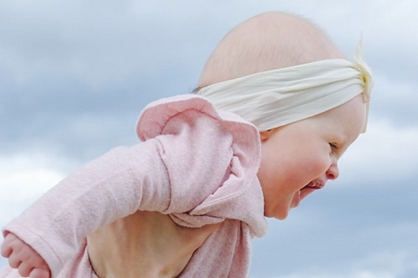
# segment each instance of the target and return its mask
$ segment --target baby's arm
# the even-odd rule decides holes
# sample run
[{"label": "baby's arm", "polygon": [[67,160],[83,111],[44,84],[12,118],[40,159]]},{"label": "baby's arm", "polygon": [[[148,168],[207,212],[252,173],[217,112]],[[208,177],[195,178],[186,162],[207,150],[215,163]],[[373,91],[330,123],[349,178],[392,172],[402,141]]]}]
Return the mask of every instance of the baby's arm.
[{"label": "baby's arm", "polygon": [[[21,215],[5,227],[4,234],[12,233],[22,240],[39,253],[49,266],[52,276],[56,277],[66,262],[78,252],[86,236],[103,226],[117,219],[130,215],[142,207],[150,210],[161,211],[167,208],[169,200],[168,178],[165,172],[165,168],[159,156],[159,144],[153,140],[131,147],[120,147],[93,161],[69,176],[48,192]],[[150,177],[149,173],[159,173]]]},{"label": "baby's arm", "polygon": [[[222,183],[234,152],[237,157],[247,157],[241,154],[240,146],[231,146],[234,138],[225,126],[215,117],[201,116],[206,112],[188,109],[182,113],[178,113],[166,123],[163,130],[146,141],[131,148],[117,148],[100,158],[90,163],[64,180],[46,194],[17,219],[5,227],[5,231],[13,233],[39,253],[49,266],[53,277],[57,276],[65,263],[76,254],[87,236],[101,227],[117,219],[125,217],[139,210],[154,211],[161,212],[165,214],[189,212],[207,199],[207,204],[198,212],[202,217],[190,224],[188,217],[194,218],[194,216],[185,214],[183,218],[176,217],[176,223],[189,227],[196,227],[221,222],[224,218],[216,216],[203,217],[213,204],[214,193]],[[256,129],[251,126],[245,127],[231,123],[232,130],[250,129],[258,136]],[[244,159],[242,163],[251,164],[253,160]],[[150,129],[158,125],[150,120]],[[234,166],[234,171],[241,172],[239,167]]]},{"label": "baby's arm", "polygon": [[5,237],[4,241],[1,246],[1,255],[6,258],[8,258],[9,264],[12,267],[18,269],[19,274],[23,277],[38,278],[49,278],[51,277],[49,268],[43,258],[32,248],[12,233],[8,233]]}]

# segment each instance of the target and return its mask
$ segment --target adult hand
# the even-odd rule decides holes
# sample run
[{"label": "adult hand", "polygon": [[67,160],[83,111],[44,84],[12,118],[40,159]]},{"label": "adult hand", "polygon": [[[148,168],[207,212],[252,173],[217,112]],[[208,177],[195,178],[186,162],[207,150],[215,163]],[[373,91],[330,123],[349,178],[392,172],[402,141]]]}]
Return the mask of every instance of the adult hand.
[{"label": "adult hand", "polygon": [[156,212],[138,211],[132,215],[114,222],[102,228],[88,237],[88,251],[91,262],[97,276],[101,278],[114,278],[123,277],[127,278],[148,277],[175,277],[179,275],[186,266],[195,250],[201,246],[210,234],[212,234],[221,224],[208,225],[201,228],[186,228],[178,226],[171,220],[169,216]]}]

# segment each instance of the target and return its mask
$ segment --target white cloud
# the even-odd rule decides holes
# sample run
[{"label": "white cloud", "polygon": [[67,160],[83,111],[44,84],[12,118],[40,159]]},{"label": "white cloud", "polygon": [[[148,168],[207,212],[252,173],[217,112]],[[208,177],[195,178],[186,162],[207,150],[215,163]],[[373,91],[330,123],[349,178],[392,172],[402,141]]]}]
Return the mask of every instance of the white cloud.
[{"label": "white cloud", "polygon": [[38,198],[50,188],[63,178],[63,173],[57,170],[52,167],[53,163],[52,159],[40,154],[32,155],[16,154],[5,157],[0,157],[0,212],[0,226],[2,226],[20,213],[25,208]]},{"label": "white cloud", "polygon": [[[410,177],[416,177],[417,173],[418,157],[418,150],[417,146],[418,138],[418,127],[411,127],[397,128],[387,121],[381,120],[376,120],[369,123],[368,129],[365,135],[361,135],[351,148],[347,152],[342,159],[339,166],[342,172],[341,178],[345,181],[361,180],[363,183],[350,183],[360,185],[371,181],[380,182],[388,180],[404,179]],[[376,183],[381,187],[385,183]]]},{"label": "white cloud", "polygon": [[331,274],[323,273],[311,275],[305,275],[307,274],[299,275],[300,274],[293,275],[287,276],[289,275],[283,276],[273,276],[270,278],[393,278],[397,277],[387,273],[381,272],[360,271],[348,274]]}]

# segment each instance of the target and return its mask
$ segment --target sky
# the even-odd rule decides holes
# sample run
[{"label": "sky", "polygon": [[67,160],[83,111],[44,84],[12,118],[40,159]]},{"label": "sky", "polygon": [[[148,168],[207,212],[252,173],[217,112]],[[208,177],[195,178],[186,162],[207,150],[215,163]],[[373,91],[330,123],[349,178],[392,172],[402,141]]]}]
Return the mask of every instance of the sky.
[{"label": "sky", "polygon": [[[115,146],[136,144],[135,124],[140,112],[150,101],[174,95],[190,93],[196,85],[205,61],[223,36],[237,24],[257,14],[268,11],[280,11],[298,14],[312,21],[324,29],[349,60],[362,36],[366,60],[374,73],[375,80],[367,133],[361,136],[339,162],[340,178],[309,197],[283,221],[269,219],[269,232],[264,238],[254,240],[250,277],[305,278],[418,278],[418,186],[418,111],[417,107],[418,37],[418,0],[386,1],[382,0],[364,1],[301,0],[285,1],[252,0],[242,1],[153,1],[67,0],[55,1],[1,0],[0,5],[0,226],[4,226],[67,174]],[[0,258],[0,270],[7,264]]]}]

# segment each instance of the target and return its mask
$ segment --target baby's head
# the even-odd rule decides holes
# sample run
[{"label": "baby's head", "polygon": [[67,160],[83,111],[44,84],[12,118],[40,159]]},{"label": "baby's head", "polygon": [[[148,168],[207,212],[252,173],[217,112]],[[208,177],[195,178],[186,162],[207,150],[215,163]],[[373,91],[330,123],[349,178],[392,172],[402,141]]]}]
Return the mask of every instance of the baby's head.
[{"label": "baby's head", "polygon": [[299,17],[278,12],[270,12],[256,16],[245,21],[234,28],[224,37],[208,59],[200,77],[198,87],[205,87],[209,85],[259,72],[298,65],[326,59],[344,58],[342,53],[332,44],[326,34],[315,26]]},{"label": "baby's head", "polygon": [[356,66],[347,61],[340,52],[320,29],[300,17],[276,12],[272,12],[259,15],[244,22],[228,33],[209,58],[200,77],[198,94],[210,99],[218,108],[233,112],[256,125],[260,132],[262,150],[261,163],[258,175],[265,199],[265,216],[285,219],[290,209],[297,206],[302,199],[312,192],[323,187],[328,179],[335,180],[339,174],[337,161],[345,151],[366,127],[371,76],[366,65],[361,60],[360,53],[356,54]]}]

